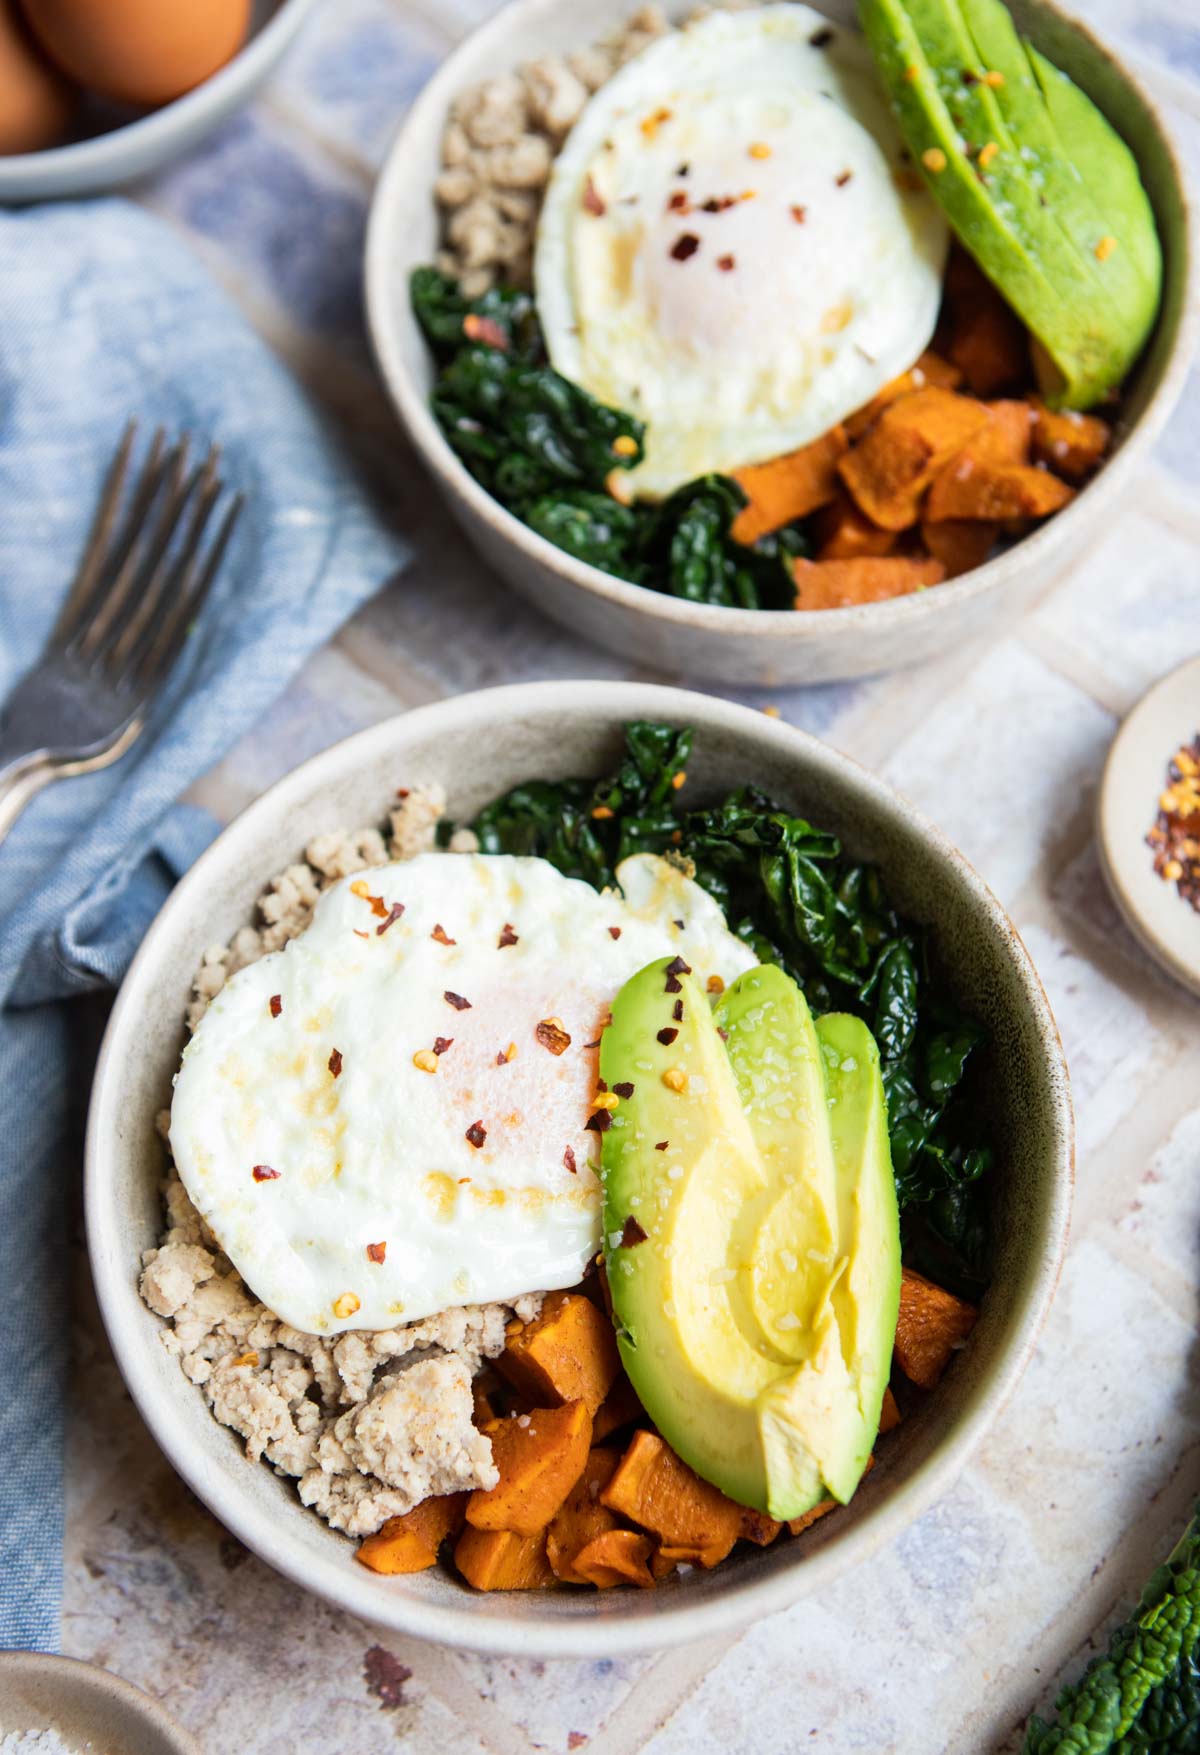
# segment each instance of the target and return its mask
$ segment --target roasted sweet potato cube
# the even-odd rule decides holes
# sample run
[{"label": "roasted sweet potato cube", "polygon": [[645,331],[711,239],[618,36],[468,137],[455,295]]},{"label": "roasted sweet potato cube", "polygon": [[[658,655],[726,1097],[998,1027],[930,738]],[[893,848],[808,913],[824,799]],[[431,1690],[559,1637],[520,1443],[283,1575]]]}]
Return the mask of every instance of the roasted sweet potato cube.
[{"label": "roasted sweet potato cube", "polygon": [[506,1345],[496,1362],[499,1371],[537,1407],[582,1400],[593,1415],[605,1399],[621,1368],[612,1324],[590,1299],[578,1293],[556,1292],[548,1295],[537,1318],[519,1328],[510,1325]]},{"label": "roasted sweet potato cube", "polygon": [[839,490],[837,498],[819,514],[817,521],[818,561],[842,560],[887,555],[897,545],[897,534],[874,525],[858,508],[843,488]]},{"label": "roasted sweet potato cube", "polygon": [[899,1312],[895,1343],[895,1359],[906,1376],[921,1387],[931,1390],[939,1382],[953,1353],[968,1337],[978,1318],[977,1308],[906,1267],[902,1271]]},{"label": "roasted sweet potato cube", "polygon": [[743,1510],[708,1482],[703,1481],[655,1434],[638,1430],[610,1483],[601,1493],[602,1503],[659,1537],[665,1547],[694,1549],[703,1556],[699,1563],[712,1566],[727,1555],[740,1533]]},{"label": "roasted sweet potato cube", "polygon": [[652,1553],[649,1564],[652,1575],[656,1581],[660,1581],[674,1572],[678,1563],[674,1551],[664,1548],[661,1544],[657,1544]]},{"label": "roasted sweet potato cube", "polygon": [[474,1528],[505,1531],[530,1536],[546,1528],[578,1480],[586,1464],[591,1436],[591,1417],[583,1400],[578,1400],[556,1408],[535,1408],[531,1413],[492,1422],[483,1429],[492,1442],[493,1459],[501,1477],[493,1489],[475,1489],[467,1502],[466,1519]]},{"label": "roasted sweet potato cube", "polygon": [[1037,467],[1009,467],[982,461],[976,462],[966,453],[953,459],[936,477],[926,502],[925,519],[930,523],[951,519],[983,520],[989,522],[1045,518],[1073,499],[1074,490],[1051,472]]},{"label": "roasted sweet potato cube", "polygon": [[1027,331],[998,291],[966,253],[956,249],[947,263],[943,328],[949,333],[945,351],[950,361],[960,369],[966,388],[978,396],[994,396],[1028,383],[1032,375]]},{"label": "roasted sweet potato cube", "polygon": [[838,486],[836,465],[849,444],[843,427],[838,424],[810,444],[760,464],[751,465],[733,472],[749,502],[734,518],[730,533],[736,541],[748,544],[794,520],[806,516],[833,498]]},{"label": "roasted sweet potato cube", "polygon": [[753,1508],[743,1507],[741,1513],[740,1537],[759,1546],[766,1546],[775,1540],[783,1526],[781,1522]]},{"label": "roasted sweet potato cube", "polygon": [[932,557],[941,562],[949,579],[955,578],[973,570],[987,560],[999,535],[1000,526],[995,521],[962,519],[934,521],[924,518],[921,525],[922,542]]},{"label": "roasted sweet potato cube", "polygon": [[962,382],[962,375],[959,369],[934,351],[928,349],[912,367],[890,381],[866,404],[843,422],[852,444],[865,433],[885,407],[910,391],[930,386],[953,390]]},{"label": "roasted sweet potato cube", "polygon": [[893,1430],[901,1423],[903,1417],[893,1392],[888,1385],[884,1393],[879,1426],[879,1436],[884,1435]]},{"label": "roasted sweet potato cube", "polygon": [[540,1589],[554,1587],[557,1581],[546,1557],[546,1540],[544,1534],[525,1536],[503,1530],[482,1530],[467,1524],[459,1537],[454,1552],[455,1564],[469,1584],[480,1591]]},{"label": "roasted sweet potato cube", "polygon": [[354,1555],[361,1564],[378,1573],[392,1575],[415,1572],[427,1569],[436,1563],[442,1542],[462,1528],[467,1496],[466,1492],[428,1498],[406,1514],[388,1519],[378,1532],[365,1538]]},{"label": "roasted sweet potato cube", "polygon": [[942,562],[930,557],[914,556],[886,556],[881,558],[813,562],[798,558],[793,565],[797,589],[795,608],[802,611],[821,611],[880,601],[908,594],[941,583],[947,575]]},{"label": "roasted sweet potato cube", "polygon": [[594,1538],[575,1557],[575,1570],[585,1581],[601,1589],[631,1583],[641,1588],[653,1588],[656,1581],[648,1564],[654,1546],[649,1536],[625,1529],[615,1528]]},{"label": "roasted sweet potato cube", "polygon": [[557,1577],[564,1582],[580,1584],[591,1582],[580,1575],[574,1567],[575,1556],[594,1539],[618,1527],[617,1515],[600,1501],[600,1494],[610,1481],[620,1461],[620,1453],[618,1449],[592,1448],[582,1474],[547,1529],[547,1557]]},{"label": "roasted sweet potato cube", "polygon": [[1058,474],[1073,482],[1084,480],[1100,465],[1112,437],[1108,425],[1099,417],[1070,410],[1054,411],[1037,402],[1034,406],[1033,448],[1035,457]]},{"label": "roasted sweet potato cube", "polygon": [[1023,465],[1029,463],[1034,425],[1033,405],[1023,400],[1005,399],[986,403],[987,421],[969,442],[964,453],[976,460],[1006,465]]},{"label": "roasted sweet potato cube", "polygon": [[902,396],[887,406],[862,439],[840,459],[837,470],[861,512],[876,526],[901,532],[916,522],[923,493],[936,474],[987,422],[987,410],[981,403],[933,385]]},{"label": "roasted sweet potato cube", "polygon": [[633,1387],[623,1371],[618,1377],[604,1402],[595,1415],[593,1425],[593,1443],[599,1443],[623,1427],[643,1418],[644,1411]]}]

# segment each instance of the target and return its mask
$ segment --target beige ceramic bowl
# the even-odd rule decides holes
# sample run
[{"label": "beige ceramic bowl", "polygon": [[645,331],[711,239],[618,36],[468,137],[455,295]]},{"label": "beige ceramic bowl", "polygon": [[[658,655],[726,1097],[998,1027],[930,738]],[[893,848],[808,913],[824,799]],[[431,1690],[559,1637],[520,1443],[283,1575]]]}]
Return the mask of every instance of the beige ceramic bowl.
[{"label": "beige ceramic bowl", "polygon": [[20,1651],[0,1653],[0,1744],[25,1733],[50,1733],[75,1755],[201,1755],[200,1746],[149,1695],[98,1666],[56,1655]]},{"label": "beige ceramic bowl", "polygon": [[[1143,93],[1100,43],[1048,0],[1010,0],[1019,25],[1094,98],[1134,148],[1153,202],[1166,248],[1166,293],[1154,339],[1128,385],[1119,447],[1097,479],[1066,509],[1007,553],[946,586],[894,601],[828,612],[750,611],[697,605],[621,581],[565,554],[504,510],[470,475],[446,443],[427,406],[433,376],[430,355],[411,312],[407,288],[410,270],[434,259],[438,224],[432,194],[447,111],[455,96],[476,82],[530,58],[595,42],[633,9],[633,0],[513,0],[460,46],[425,89],[394,141],[376,188],[367,243],[366,280],[369,325],[379,366],[403,425],[451,508],[473,543],[509,584],[558,621],[639,665],[677,675],[764,686],[827,681],[876,672],[936,655],[1010,616],[1057,575],[1088,538],[1155,439],[1180,392],[1192,348],[1188,307],[1189,229],[1182,175],[1162,122]],[[839,24],[853,21],[853,0],[813,0]],[[666,11],[680,17],[693,9],[693,0],[670,0]]]},{"label": "beige ceramic bowl", "polygon": [[[508,688],[460,697],[376,726],[312,759],[271,789],[226,830],[177,888],[145,940],[114,1008],[96,1076],[87,1141],[86,1208],[92,1267],[107,1330],[126,1382],[155,1438],[193,1489],[241,1540],[296,1583],[375,1623],[457,1646],[532,1656],[612,1657],[731,1628],[817,1590],[897,1534],[946,1489],[1005,1402],[1030,1355],[1055,1287],[1067,1230],[1072,1174],[1072,1117],[1062,1049],[1042,987],[1013,926],[983,883],[941,835],[879,781],[823,744],[751,710],[701,696],[647,685],[568,682]],[[930,924],[951,988],[992,1032],[985,1101],[998,1150],[994,1205],[995,1277],[975,1333],[935,1396],[901,1428],[847,1510],[820,1523],[801,1542],[784,1541],[644,1593],[629,1591],[477,1595],[446,1571],[384,1579],[355,1564],[352,1546],[300,1505],[293,1485],[246,1461],[240,1440],[214,1422],[201,1395],[160,1343],[162,1325],[137,1297],[139,1254],[159,1237],[162,1158],[153,1118],[167,1102],[183,1039],[182,1019],[191,979],[205,949],[246,923],[264,883],[320,832],[381,820],[398,784],[439,779],[459,819],[522,779],[605,773],[619,754],[625,721],[649,717],[697,729],[688,789],[698,802],[749,780],[841,835],[857,855],[879,863],[900,907]]]}]

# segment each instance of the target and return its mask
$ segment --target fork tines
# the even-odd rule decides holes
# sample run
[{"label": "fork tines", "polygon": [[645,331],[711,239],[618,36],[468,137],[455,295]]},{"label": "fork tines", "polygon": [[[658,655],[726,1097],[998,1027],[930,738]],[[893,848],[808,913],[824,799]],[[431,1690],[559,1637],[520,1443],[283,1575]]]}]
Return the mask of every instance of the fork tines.
[{"label": "fork tines", "polygon": [[157,430],[120,516],[136,438],[136,422],[130,421],[112,465],[76,578],[51,635],[51,644],[117,689],[143,698],[160,684],[174,663],[211,586],[243,503],[240,494],[230,500],[206,549],[204,539],[225,487],[218,473],[219,449],[214,445],[200,464],[189,468],[189,440],[186,435],[169,447],[162,427]]}]

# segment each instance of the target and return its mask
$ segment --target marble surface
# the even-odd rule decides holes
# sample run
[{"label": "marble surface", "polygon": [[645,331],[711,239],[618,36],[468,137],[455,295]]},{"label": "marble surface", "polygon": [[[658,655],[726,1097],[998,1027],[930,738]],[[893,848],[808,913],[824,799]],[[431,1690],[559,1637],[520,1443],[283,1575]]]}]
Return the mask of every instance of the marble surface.
[{"label": "marble surface", "polygon": [[[1196,381],[1133,496],[1064,579],[999,638],[906,675],[767,697],[745,694],[877,768],[946,827],[1009,906],[1046,980],[1071,1059],[1080,1121],[1079,1195],[1069,1263],[1039,1354],[986,1447],[952,1492],[886,1553],[822,1597],[728,1639],[638,1661],[546,1664],[475,1658],[389,1636],[300,1594],[257,1562],[193,1500],[154,1448],[123,1391],[97,1320],[81,1255],[71,1433],[65,1651],[104,1663],[161,1698],[213,1755],[408,1749],[419,1755],[514,1755],[594,1749],[606,1755],[760,1755],[1014,1751],[1024,1716],[1087,1658],[1183,1520],[1200,1475],[1200,1037],[1198,1005],[1157,975],[1122,928],[1103,890],[1090,832],[1095,785],[1116,722],[1150,680],[1200,647],[1200,385]],[[372,176],[394,122],[442,55],[494,0],[328,0],[262,98],[180,165],[134,194],[185,234],[344,431],[382,502],[416,542],[415,563],[316,658],[256,732],[196,788],[196,798],[227,817],[299,759],[358,727],[448,693],[521,678],[638,674],[542,622],[484,571],[440,512],[399,439],[371,369],[361,321],[360,249]],[[1079,0],[1079,9],[1133,57],[1195,164],[1200,163],[1200,31],[1191,0]]]}]

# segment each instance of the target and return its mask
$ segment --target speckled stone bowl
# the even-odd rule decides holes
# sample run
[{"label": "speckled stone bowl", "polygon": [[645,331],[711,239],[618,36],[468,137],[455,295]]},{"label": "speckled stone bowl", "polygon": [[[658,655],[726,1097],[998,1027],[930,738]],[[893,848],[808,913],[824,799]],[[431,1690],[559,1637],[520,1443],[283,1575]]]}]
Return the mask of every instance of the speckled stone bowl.
[{"label": "speckled stone bowl", "polygon": [[[302,1586],[382,1626],[473,1649],[536,1656],[613,1657],[728,1629],[816,1591],[894,1537],[948,1487],[1005,1403],[1031,1354],[1057,1281],[1067,1230],[1072,1180],[1072,1115],[1062,1049],[1042,986],[1009,919],[976,874],[933,827],[871,774],[814,739],[739,705],[650,685],[556,682],[471,694],[387,721],[327,750],[278,783],[231,825],[179,885],[147,936],[115,1006],[97,1070],[87,1140],[86,1207],[91,1260],[104,1320],[126,1382],[149,1428],[180,1473],[225,1525],[260,1556]],[[261,887],[317,833],[382,820],[397,785],[439,779],[459,819],[522,779],[606,772],[621,749],[623,723],[640,717],[696,728],[687,795],[698,803],[749,780],[842,837],[857,856],[878,862],[900,907],[931,925],[939,963],[953,992],[991,1031],[983,1099],[998,1149],[994,1204],[995,1276],[974,1335],[935,1395],[888,1442],[852,1504],[799,1539],[738,1555],[717,1569],[674,1579],[656,1590],[478,1595],[446,1571],[384,1579],[354,1562],[353,1545],[300,1505],[293,1484],[245,1460],[240,1439],[214,1422],[200,1393],[159,1342],[163,1325],[138,1298],[139,1255],[159,1237],[162,1157],[153,1117],[169,1101],[190,981],[204,951],[248,921]]]},{"label": "speckled stone bowl", "polygon": [[201,1755],[200,1745],[172,1719],[156,1701],[136,1687],[96,1665],[56,1655],[20,1651],[0,1653],[0,1741],[18,1733],[53,1732],[62,1744],[81,1755]]},{"label": "speckled stone bowl", "polygon": [[[634,0],[513,0],[460,45],[421,94],[390,149],[374,197],[366,253],[367,317],[380,370],[405,429],[452,511],[482,555],[511,586],[567,627],[637,664],[669,674],[767,686],[826,681],[869,674],[932,657],[1002,622],[1063,571],[1095,533],[1113,497],[1127,487],[1178,397],[1192,353],[1195,323],[1188,306],[1191,242],[1184,180],[1164,123],[1133,79],[1091,33],[1048,0],[1010,0],[1018,25],[1098,103],[1135,150],[1155,210],[1166,251],[1165,296],[1156,332],[1128,384],[1118,447],[1096,479],[1066,508],[1013,548],[958,581],[889,602],[824,612],[750,611],[694,604],[621,581],[568,555],[524,526],[476,483],[448,446],[427,406],[433,365],[411,310],[406,283],[413,267],[432,261],[437,247],[437,215],[432,195],[447,111],[454,98],[473,83],[534,57],[593,43],[634,9]],[[853,23],[854,0],[812,0],[838,24]],[[694,0],[667,0],[666,12],[679,18],[693,9]]]}]

